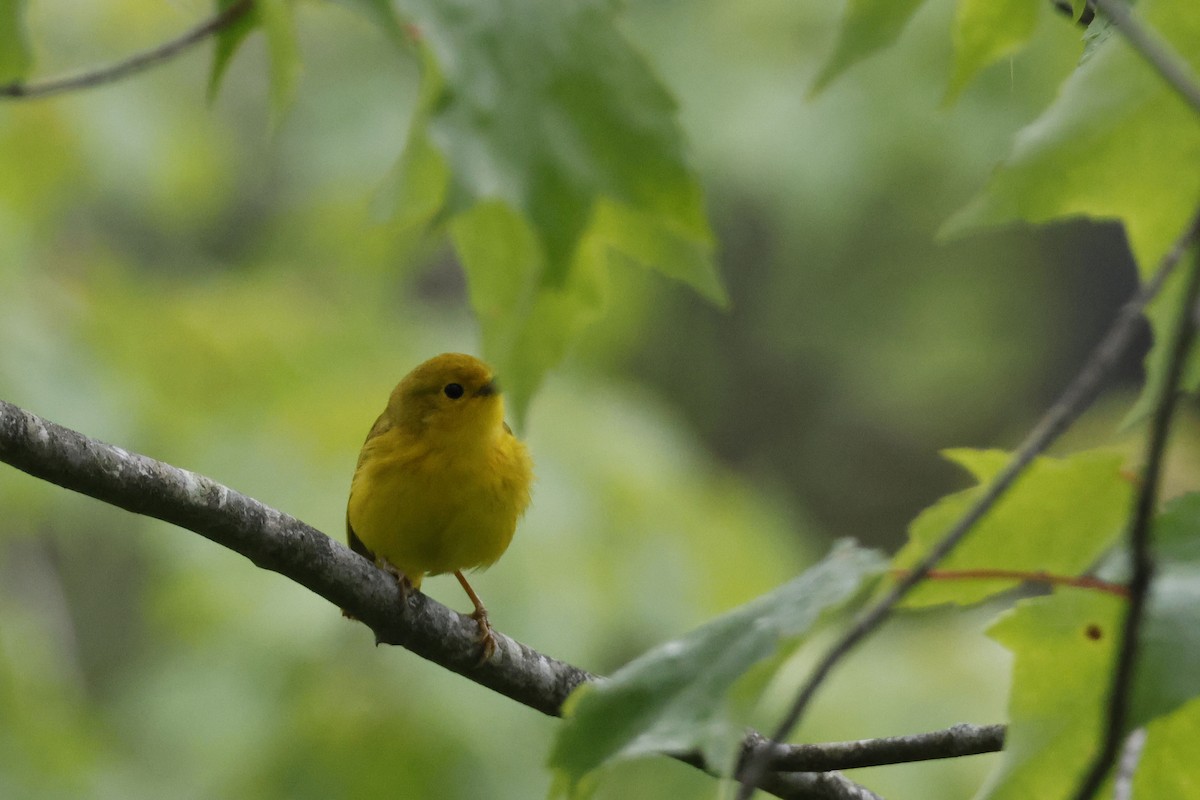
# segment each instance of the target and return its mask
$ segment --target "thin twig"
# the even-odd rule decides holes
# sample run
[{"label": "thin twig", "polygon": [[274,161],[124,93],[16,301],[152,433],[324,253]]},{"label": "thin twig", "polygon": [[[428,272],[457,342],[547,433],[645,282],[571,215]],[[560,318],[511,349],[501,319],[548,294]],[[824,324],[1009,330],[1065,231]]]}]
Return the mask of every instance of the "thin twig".
[{"label": "thin twig", "polygon": [[[1001,751],[1003,747],[1008,727],[1002,724],[976,725],[962,723],[942,730],[908,735],[841,742],[810,743],[778,746],[755,731],[750,731],[743,741],[739,761],[744,765],[765,747],[771,750],[768,776],[810,776],[844,770],[963,757]],[[673,757],[716,775],[720,774],[714,766],[707,763],[698,750],[684,753],[672,753]]]},{"label": "thin twig", "polygon": [[1200,82],[1187,61],[1154,31],[1144,26],[1134,18],[1127,4],[1121,0],[1094,0],[1094,5],[1122,34],[1130,44],[1193,109],[1200,113]]},{"label": "thin twig", "polygon": [[[1129,591],[1125,585],[1103,580],[1092,576],[1074,576],[1053,574],[1042,571],[1028,571],[985,568],[975,569],[943,570],[933,569],[926,573],[926,580],[1011,580],[1093,590],[1124,598],[1128,597]],[[895,577],[904,577],[910,574],[910,569],[893,569],[888,573]]]},{"label": "thin twig", "polygon": [[1075,421],[1090,404],[1105,380],[1137,335],[1142,309],[1159,291],[1181,257],[1200,231],[1200,215],[1189,220],[1187,227],[1164,257],[1154,275],[1119,312],[1112,325],[1071,384],[1035,427],[982,495],[912,569],[908,576],[898,582],[883,599],[860,614],[856,621],[828,650],[799,691],[795,701],[771,737],[776,744],[763,749],[747,766],[736,800],[748,800],[753,794],[755,784],[781,742],[791,733],[819,688],[835,666],[886,619],[899,601],[925,577],[928,572],[944,559],[1011,486],[1029,464]]},{"label": "thin twig", "polygon": [[93,87],[118,80],[166,61],[232,24],[250,10],[254,0],[240,0],[209,19],[178,37],[146,51],[136,54],[116,63],[75,74],[31,83],[15,82],[0,87],[0,98],[26,99]]},{"label": "thin twig", "polygon": [[1135,500],[1129,538],[1132,573],[1129,584],[1130,597],[1125,611],[1119,648],[1107,708],[1107,719],[1103,741],[1075,795],[1076,800],[1090,800],[1099,789],[1118,754],[1128,723],[1131,693],[1140,632],[1155,565],[1151,549],[1151,529],[1171,425],[1179,393],[1179,385],[1194,338],[1196,324],[1197,300],[1200,296],[1200,257],[1194,254],[1178,316],[1168,341],[1169,357],[1167,376],[1159,391],[1147,447],[1143,481]]},{"label": "thin twig", "polygon": [[790,745],[775,751],[772,743],[755,733],[747,738],[743,751],[745,759],[765,746],[774,749],[768,764],[770,769],[780,772],[816,772],[851,769],[961,757],[996,752],[1003,750],[1007,728],[1004,724],[974,725],[964,723],[932,732],[854,741]]},{"label": "thin twig", "polygon": [[[477,628],[474,618],[456,613],[419,592],[410,592],[405,605],[396,580],[334,539],[296,519],[206,477],[91,438],[0,400],[0,460],[29,474],[127,510],[169,522],[199,534],[250,559],[257,566],[280,573],[354,615],[374,632],[375,642],[400,645],[437,664],[527,706],[552,716],[560,716],[562,703],[577,686],[597,676],[550,657],[495,631],[497,646],[493,658],[479,666]],[[875,800],[875,794],[834,772],[783,772],[765,774],[761,788],[781,797],[809,800]],[[709,765],[697,753],[673,756],[716,775],[728,765]],[[955,743],[948,740],[945,758],[954,756]],[[879,747],[886,751],[892,746],[883,739]],[[863,743],[865,753],[873,749],[869,741]],[[825,760],[836,767],[835,755]]]}]

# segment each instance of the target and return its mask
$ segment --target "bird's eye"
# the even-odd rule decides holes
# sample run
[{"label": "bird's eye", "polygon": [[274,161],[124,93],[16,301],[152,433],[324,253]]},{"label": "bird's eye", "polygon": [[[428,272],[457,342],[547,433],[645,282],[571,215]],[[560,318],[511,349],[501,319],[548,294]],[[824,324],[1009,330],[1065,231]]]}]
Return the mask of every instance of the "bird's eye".
[{"label": "bird's eye", "polygon": [[451,399],[458,399],[462,397],[464,393],[464,389],[462,385],[457,383],[449,383],[444,388],[444,394]]}]

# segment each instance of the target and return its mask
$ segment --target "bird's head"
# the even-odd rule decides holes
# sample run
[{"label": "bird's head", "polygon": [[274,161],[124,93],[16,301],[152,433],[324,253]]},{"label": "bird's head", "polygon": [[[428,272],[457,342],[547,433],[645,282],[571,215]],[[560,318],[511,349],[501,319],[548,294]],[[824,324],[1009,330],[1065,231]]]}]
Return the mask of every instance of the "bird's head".
[{"label": "bird's head", "polygon": [[483,441],[502,429],[504,412],[503,401],[492,370],[483,362],[473,356],[457,353],[447,353],[432,358],[412,370],[394,389],[388,402],[388,413],[393,423],[411,432],[438,436],[442,438],[467,441]]}]

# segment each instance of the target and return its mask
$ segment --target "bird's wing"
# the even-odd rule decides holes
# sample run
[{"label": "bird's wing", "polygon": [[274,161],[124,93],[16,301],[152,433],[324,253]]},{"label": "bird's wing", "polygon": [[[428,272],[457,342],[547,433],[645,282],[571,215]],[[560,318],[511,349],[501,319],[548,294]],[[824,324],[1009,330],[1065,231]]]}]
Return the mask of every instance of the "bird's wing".
[{"label": "bird's wing", "polygon": [[358,537],[354,531],[349,518],[349,513],[347,512],[346,526],[347,538],[348,544],[353,551],[363,556],[374,563],[375,556]]}]

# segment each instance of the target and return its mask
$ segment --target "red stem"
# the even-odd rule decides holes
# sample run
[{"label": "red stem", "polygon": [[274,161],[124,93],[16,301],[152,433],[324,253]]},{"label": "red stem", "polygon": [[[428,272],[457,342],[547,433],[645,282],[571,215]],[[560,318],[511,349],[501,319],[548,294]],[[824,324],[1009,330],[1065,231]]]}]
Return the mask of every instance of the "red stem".
[{"label": "red stem", "polygon": [[[993,580],[998,579],[1042,583],[1094,590],[1125,598],[1129,598],[1129,589],[1124,585],[1102,580],[1091,576],[1077,576],[1057,575],[1041,571],[1029,571],[998,569],[981,569],[943,570],[935,569],[929,571],[926,576],[928,580]],[[894,569],[889,572],[893,577],[902,578],[909,574],[909,570]]]}]

